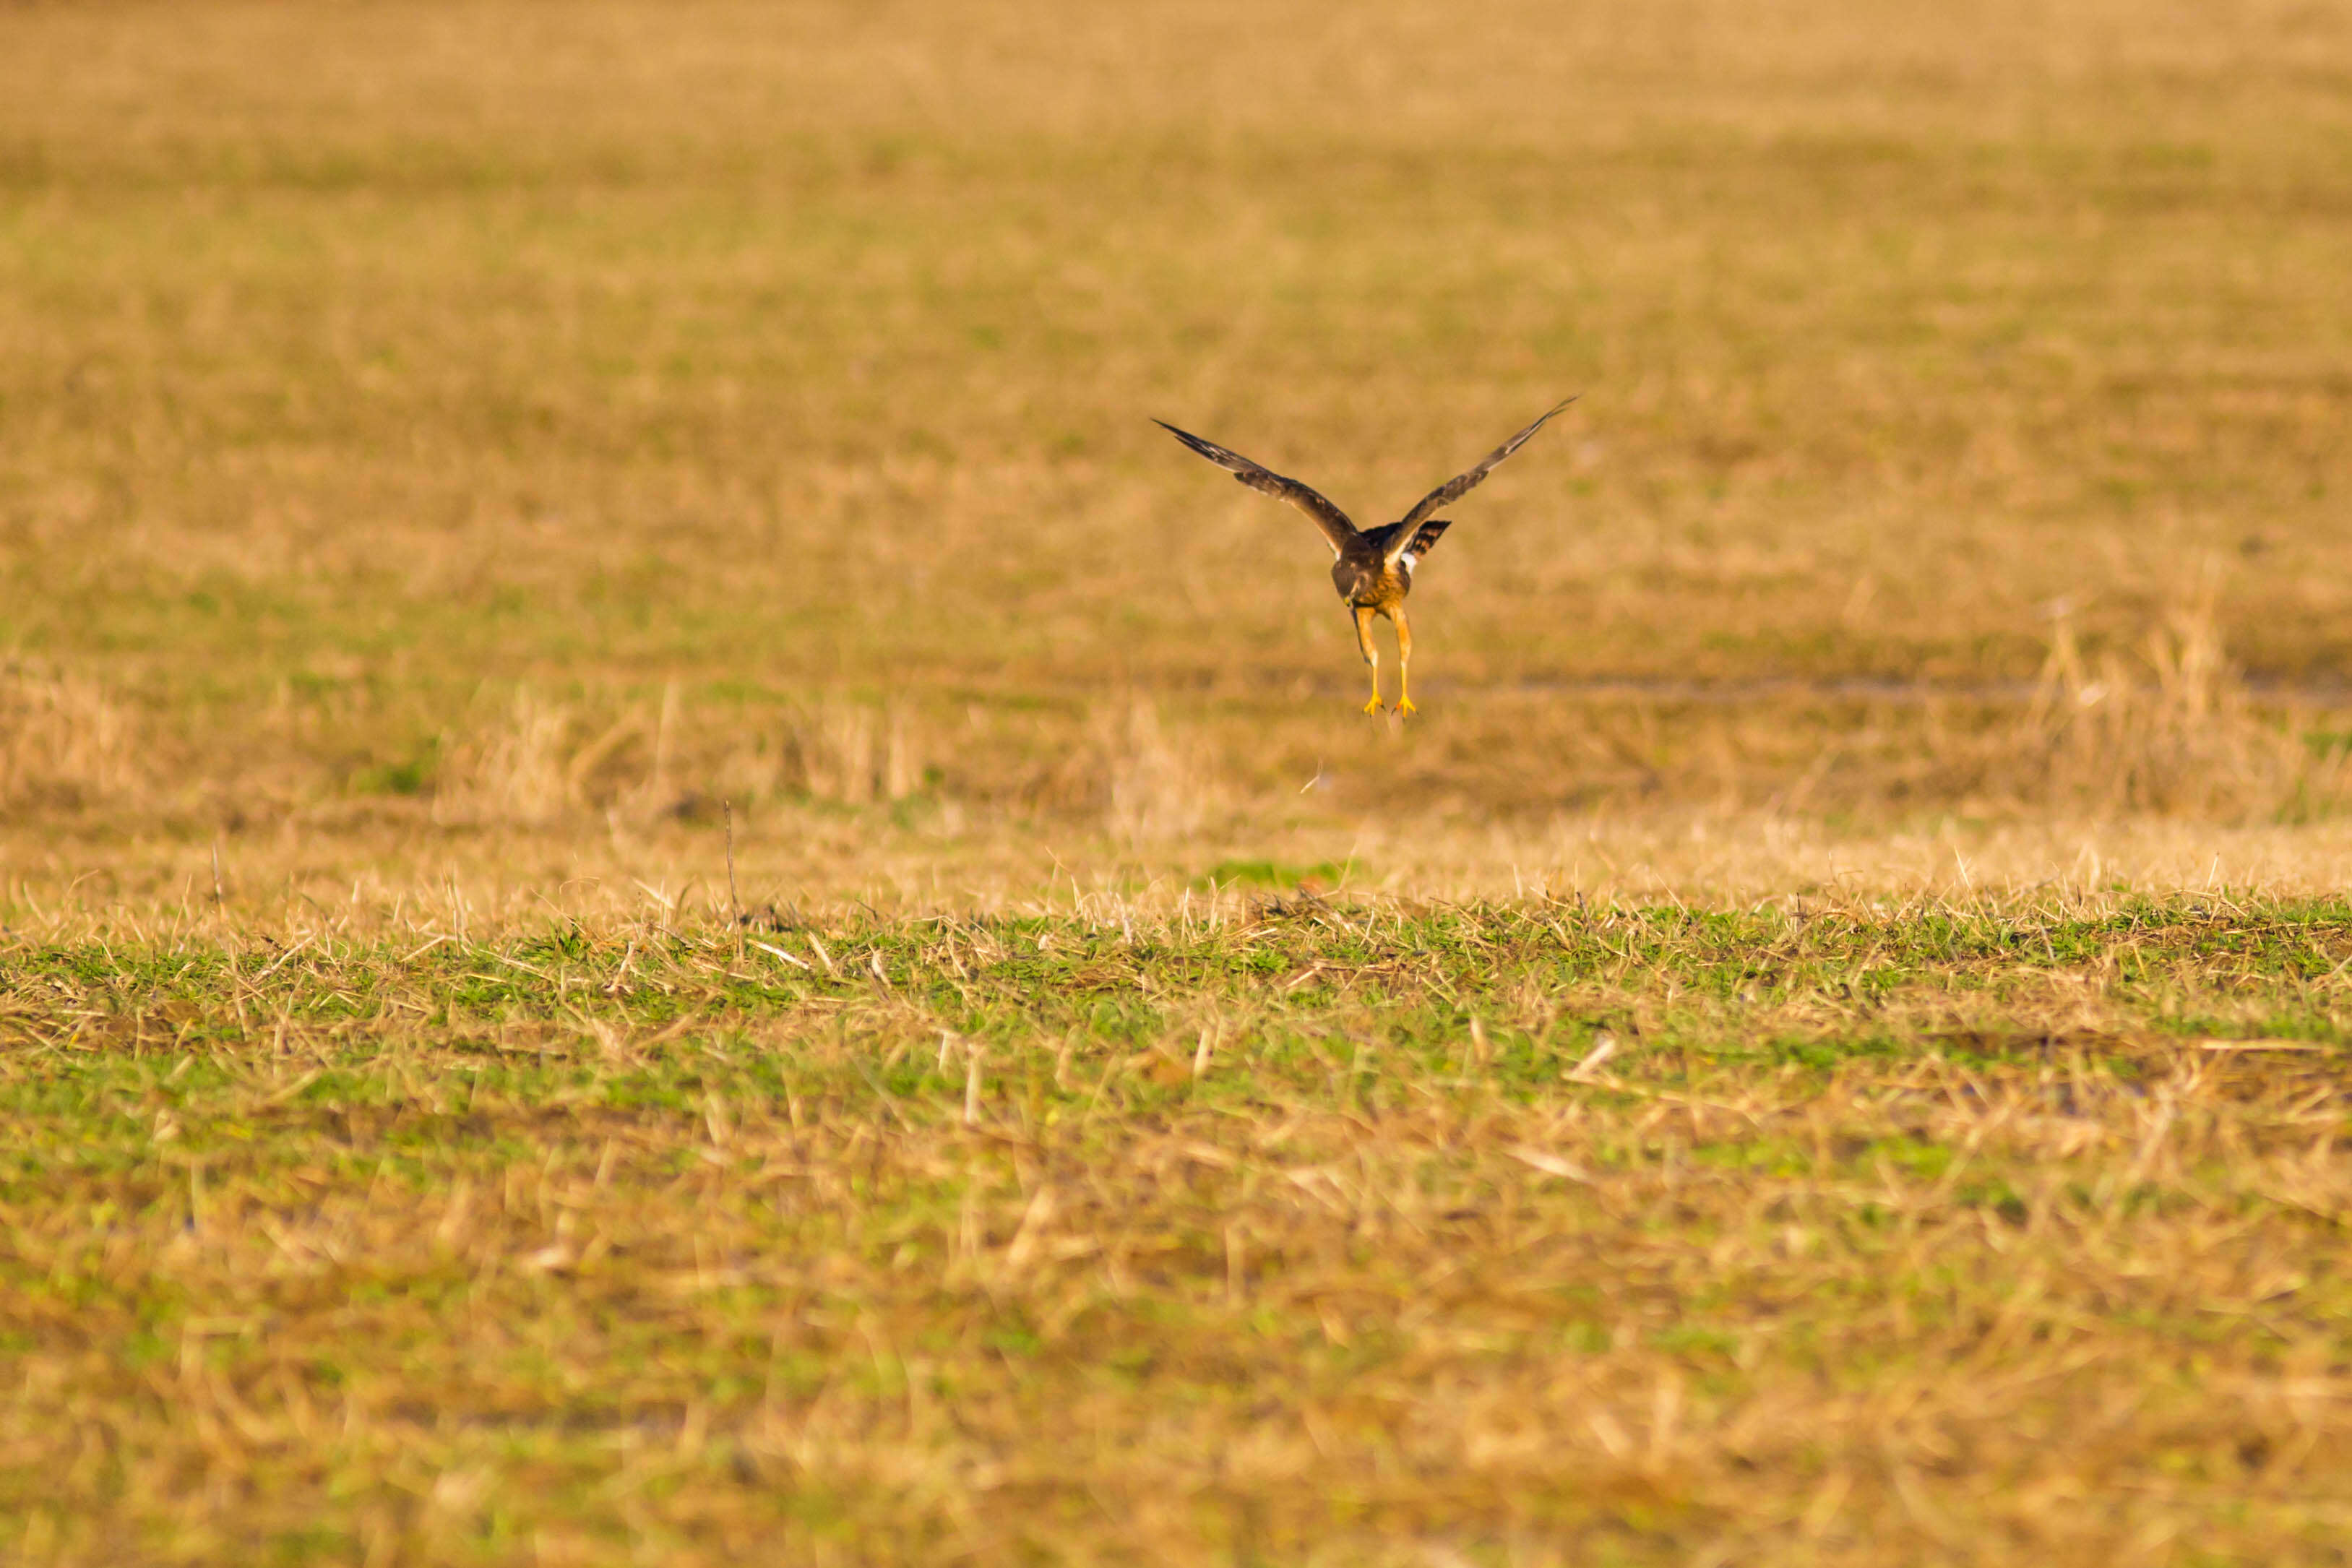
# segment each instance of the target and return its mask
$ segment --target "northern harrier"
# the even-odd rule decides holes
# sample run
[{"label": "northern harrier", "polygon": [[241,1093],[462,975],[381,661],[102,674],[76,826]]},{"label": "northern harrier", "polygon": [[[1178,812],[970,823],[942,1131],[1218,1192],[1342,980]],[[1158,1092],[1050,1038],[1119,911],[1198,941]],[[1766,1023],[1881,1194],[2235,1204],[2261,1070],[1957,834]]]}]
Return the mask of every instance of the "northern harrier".
[{"label": "northern harrier", "polygon": [[1337,506],[1307,485],[1275,473],[1223,447],[1155,419],[1187,447],[1226,470],[1249,488],[1290,502],[1308,513],[1335,553],[1331,575],[1339,593],[1353,613],[1360,651],[1371,671],[1372,695],[1363,710],[1369,715],[1381,710],[1377,654],[1370,631],[1375,616],[1391,620],[1398,642],[1400,669],[1398,713],[1414,713],[1408,689],[1412,638],[1404,607],[1416,565],[1449,527],[1451,520],[1432,515],[1476,487],[1491,470],[1577,399],[1570,397],[1547,412],[1476,465],[1425,496],[1398,522],[1360,531]]}]

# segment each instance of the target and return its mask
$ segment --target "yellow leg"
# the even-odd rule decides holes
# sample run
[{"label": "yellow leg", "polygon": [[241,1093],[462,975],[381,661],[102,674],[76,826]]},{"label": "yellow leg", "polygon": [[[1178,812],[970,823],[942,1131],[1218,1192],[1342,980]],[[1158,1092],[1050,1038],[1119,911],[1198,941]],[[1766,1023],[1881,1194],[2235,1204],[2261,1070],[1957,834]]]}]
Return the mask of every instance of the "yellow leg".
[{"label": "yellow leg", "polygon": [[1372,622],[1376,612],[1368,606],[1355,606],[1353,610],[1360,652],[1371,674],[1371,697],[1363,710],[1367,715],[1381,712],[1382,701],[1380,689],[1377,652],[1371,635]]},{"label": "yellow leg", "polygon": [[1410,715],[1417,711],[1409,698],[1409,668],[1412,647],[1410,627],[1402,603],[1390,612],[1398,640],[1400,658],[1400,700],[1396,711],[1401,715]]}]

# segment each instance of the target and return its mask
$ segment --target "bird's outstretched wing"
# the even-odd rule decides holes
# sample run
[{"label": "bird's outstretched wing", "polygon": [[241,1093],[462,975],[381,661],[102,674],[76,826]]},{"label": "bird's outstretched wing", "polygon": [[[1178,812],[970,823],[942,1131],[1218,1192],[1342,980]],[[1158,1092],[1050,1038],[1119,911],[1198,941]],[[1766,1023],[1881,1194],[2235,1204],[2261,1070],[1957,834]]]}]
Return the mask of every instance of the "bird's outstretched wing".
[{"label": "bird's outstretched wing", "polygon": [[1386,553],[1391,564],[1416,537],[1415,526],[1480,484],[1488,474],[1549,422],[1578,399],[1572,396],[1557,405],[1471,468],[1429,493],[1405,515]]},{"label": "bird's outstretched wing", "polygon": [[1418,524],[1412,531],[1412,536],[1402,554],[1413,557],[1416,561],[1429,552],[1450,525],[1451,519],[1435,519]]},{"label": "bird's outstretched wing", "polygon": [[1337,555],[1358,531],[1341,509],[1311,488],[1297,480],[1280,476],[1230,450],[1160,421],[1154,420],[1191,449],[1232,473],[1240,482],[1256,490],[1288,501],[1308,513]]}]

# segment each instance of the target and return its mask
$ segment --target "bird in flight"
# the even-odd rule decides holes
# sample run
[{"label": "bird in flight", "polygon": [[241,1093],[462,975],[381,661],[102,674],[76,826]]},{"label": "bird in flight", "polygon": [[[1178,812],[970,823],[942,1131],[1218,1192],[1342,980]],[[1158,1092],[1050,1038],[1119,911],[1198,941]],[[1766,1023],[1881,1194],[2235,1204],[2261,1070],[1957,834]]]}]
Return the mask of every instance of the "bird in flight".
[{"label": "bird in flight", "polygon": [[1477,486],[1497,466],[1577,399],[1571,396],[1548,411],[1474,467],[1424,496],[1398,522],[1361,531],[1335,504],[1306,484],[1275,473],[1228,449],[1155,419],[1188,447],[1233,474],[1241,484],[1298,506],[1314,521],[1333,551],[1332,581],[1353,615],[1361,656],[1371,671],[1372,693],[1363,711],[1371,715],[1382,710],[1378,658],[1372,637],[1373,618],[1385,616],[1393,625],[1399,649],[1399,715],[1416,711],[1408,695],[1412,637],[1404,608],[1415,568],[1450,525],[1451,520],[1433,515]]}]

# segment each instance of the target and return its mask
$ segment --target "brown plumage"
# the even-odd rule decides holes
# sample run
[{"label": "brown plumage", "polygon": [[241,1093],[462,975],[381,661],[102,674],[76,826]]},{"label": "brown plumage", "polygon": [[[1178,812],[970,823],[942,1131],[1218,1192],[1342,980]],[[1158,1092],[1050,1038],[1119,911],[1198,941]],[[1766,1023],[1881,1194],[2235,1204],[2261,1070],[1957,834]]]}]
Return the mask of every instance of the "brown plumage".
[{"label": "brown plumage", "polygon": [[1452,521],[1432,515],[1476,487],[1491,470],[1577,399],[1570,397],[1553,407],[1474,467],[1424,496],[1399,522],[1360,531],[1336,505],[1307,485],[1275,473],[1231,450],[1156,420],[1190,448],[1228,471],[1248,488],[1288,501],[1305,510],[1333,550],[1332,581],[1354,616],[1361,655],[1372,672],[1372,695],[1364,710],[1372,713],[1381,710],[1377,654],[1370,636],[1373,618],[1384,616],[1393,623],[1400,648],[1400,714],[1414,712],[1408,692],[1412,637],[1402,604],[1412,588],[1413,570],[1444,534]]}]

